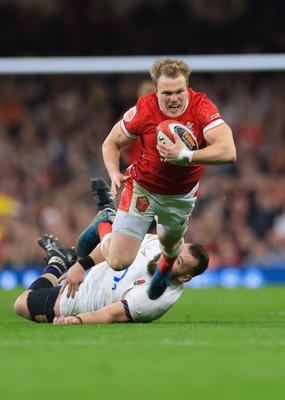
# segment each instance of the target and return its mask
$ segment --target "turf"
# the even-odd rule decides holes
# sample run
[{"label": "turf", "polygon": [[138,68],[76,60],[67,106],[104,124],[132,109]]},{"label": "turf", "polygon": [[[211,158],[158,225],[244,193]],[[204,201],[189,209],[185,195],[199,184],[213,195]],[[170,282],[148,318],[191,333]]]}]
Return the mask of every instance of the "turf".
[{"label": "turf", "polygon": [[1,399],[64,399],[109,399],[176,399],[261,400],[285,398],[285,287],[269,287],[256,290],[215,288],[211,289],[186,289],[178,303],[160,320],[149,324],[124,324],[88,326],[59,326],[32,323],[14,315],[12,305],[19,291],[0,291],[0,359]]}]

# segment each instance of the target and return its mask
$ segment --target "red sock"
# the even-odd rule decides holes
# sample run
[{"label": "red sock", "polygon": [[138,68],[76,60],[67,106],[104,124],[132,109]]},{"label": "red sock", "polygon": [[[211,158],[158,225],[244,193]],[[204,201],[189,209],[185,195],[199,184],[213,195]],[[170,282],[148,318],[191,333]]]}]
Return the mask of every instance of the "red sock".
[{"label": "red sock", "polygon": [[107,222],[103,222],[99,223],[98,227],[98,231],[100,239],[100,241],[102,240],[105,235],[112,232],[112,224],[110,222],[106,221]]},{"label": "red sock", "polygon": [[162,252],[162,258],[159,264],[160,270],[160,271],[162,274],[166,274],[170,272],[172,269],[172,267],[177,257],[177,256],[173,258],[168,257],[164,254]]}]

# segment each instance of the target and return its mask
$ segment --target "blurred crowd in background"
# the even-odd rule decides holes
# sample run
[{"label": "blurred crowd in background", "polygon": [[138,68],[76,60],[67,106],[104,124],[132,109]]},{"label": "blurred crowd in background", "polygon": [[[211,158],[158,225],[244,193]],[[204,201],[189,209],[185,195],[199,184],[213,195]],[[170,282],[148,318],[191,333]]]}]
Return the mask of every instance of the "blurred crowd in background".
[{"label": "blurred crowd in background", "polygon": [[[45,232],[55,234],[65,246],[75,245],[79,234],[92,220],[96,212],[90,189],[90,177],[101,176],[109,181],[102,159],[101,144],[114,124],[128,108],[134,105],[139,94],[149,89],[148,75],[91,75],[23,76],[0,76],[0,269],[7,268],[23,269],[29,266],[41,266],[43,253],[37,244],[37,237]],[[283,53],[285,46],[284,20],[285,3],[281,1],[249,0],[122,0],[105,0],[100,2],[89,0],[1,0],[0,5],[0,57],[45,56],[65,56],[197,54]],[[257,266],[265,268],[284,268],[285,262],[285,97],[284,73],[232,73],[200,74],[193,71],[190,84],[194,90],[205,92],[218,107],[225,121],[232,127],[238,151],[238,162],[234,165],[208,166],[201,182],[199,197],[186,239],[204,244],[211,254],[211,268]],[[122,157],[122,171],[131,162],[133,154],[127,150]]]},{"label": "blurred crowd in background", "polygon": [[[0,265],[23,269],[26,265],[40,263],[43,254],[36,241],[39,234],[52,233],[68,246],[75,245],[78,235],[92,220],[96,212],[90,189],[90,177],[102,176],[109,182],[102,159],[101,144],[113,125],[128,108],[134,105],[143,84],[149,84],[147,75],[115,76],[82,76],[1,77],[0,108],[0,131],[1,137],[0,160]],[[284,267],[285,257],[285,150],[284,142],[285,130],[285,83],[282,74],[257,73],[201,74],[192,73],[190,85],[197,91],[205,91],[218,107],[225,121],[232,127],[238,151],[238,163],[221,166],[208,166],[202,179],[197,203],[186,239],[204,244],[211,254],[211,267],[259,265],[265,268]],[[122,170],[130,161],[126,150],[122,159]]]},{"label": "blurred crowd in background", "polygon": [[0,55],[5,57],[22,56],[71,56],[134,55],[179,54],[220,54],[247,53],[283,53],[285,46],[284,19],[285,3],[281,0],[120,0],[0,0]]}]

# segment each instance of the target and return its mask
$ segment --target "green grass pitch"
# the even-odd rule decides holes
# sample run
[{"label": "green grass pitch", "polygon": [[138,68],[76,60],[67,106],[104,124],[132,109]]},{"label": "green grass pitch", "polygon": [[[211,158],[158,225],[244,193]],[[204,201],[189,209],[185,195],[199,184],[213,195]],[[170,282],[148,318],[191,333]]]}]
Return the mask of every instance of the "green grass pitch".
[{"label": "green grass pitch", "polygon": [[1,399],[8,400],[97,399],[167,400],[173,399],[216,400],[273,400],[285,398],[285,287],[267,287],[255,290],[214,288],[210,289],[186,289],[177,304],[161,319],[150,324],[132,324],[65,326],[32,323],[14,315],[12,305],[20,291],[0,291],[0,367]]}]

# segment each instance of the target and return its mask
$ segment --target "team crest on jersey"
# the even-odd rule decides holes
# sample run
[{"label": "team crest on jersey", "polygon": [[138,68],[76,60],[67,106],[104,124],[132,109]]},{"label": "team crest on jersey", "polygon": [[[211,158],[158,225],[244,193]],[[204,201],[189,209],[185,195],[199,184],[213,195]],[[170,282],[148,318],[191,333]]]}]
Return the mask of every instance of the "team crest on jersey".
[{"label": "team crest on jersey", "polygon": [[136,280],[134,283],[134,285],[140,285],[145,283],[145,280],[143,279],[138,279],[140,280]]},{"label": "team crest on jersey", "polygon": [[151,204],[146,196],[139,196],[136,201],[136,207],[139,212],[145,212],[149,206]]},{"label": "team crest on jersey", "polygon": [[194,123],[190,122],[187,122],[185,125],[192,134],[194,135],[194,133],[193,129]]},{"label": "team crest on jersey", "polygon": [[124,114],[123,120],[127,122],[129,122],[133,119],[136,114],[137,110],[137,107],[135,106],[131,108]]}]

